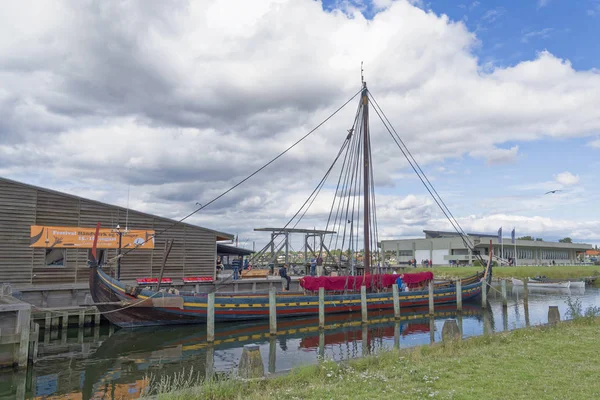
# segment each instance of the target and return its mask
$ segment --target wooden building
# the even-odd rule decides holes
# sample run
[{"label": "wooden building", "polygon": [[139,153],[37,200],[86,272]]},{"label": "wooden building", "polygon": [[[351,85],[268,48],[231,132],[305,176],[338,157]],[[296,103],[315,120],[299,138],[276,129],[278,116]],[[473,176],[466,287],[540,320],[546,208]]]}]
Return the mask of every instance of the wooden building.
[{"label": "wooden building", "polygon": [[[22,183],[0,177],[0,281],[18,286],[83,283],[88,280],[88,257],[89,249],[77,248],[51,249],[30,247],[31,226],[64,226],[94,228],[99,221],[103,228],[125,227],[126,215],[129,229],[139,229],[154,230],[158,233],[169,227],[167,232],[156,237],[154,249],[136,249],[121,259],[121,279],[126,281],[142,277],[157,277],[162,263],[165,241],[170,238],[175,240],[165,268],[164,276],[175,279],[187,276],[215,276],[217,241],[234,239],[232,235],[185,223],[174,224],[172,220],[51,190]],[[117,249],[107,249],[102,253],[106,260],[116,256]]]}]

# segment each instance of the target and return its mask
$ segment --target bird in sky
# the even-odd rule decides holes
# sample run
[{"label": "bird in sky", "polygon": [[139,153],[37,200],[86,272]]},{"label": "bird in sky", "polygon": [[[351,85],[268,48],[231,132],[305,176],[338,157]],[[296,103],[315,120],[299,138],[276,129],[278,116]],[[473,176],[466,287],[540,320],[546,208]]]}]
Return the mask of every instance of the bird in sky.
[{"label": "bird in sky", "polygon": [[551,193],[553,194],[557,192],[561,192],[563,190],[552,190],[550,191],[549,191],[545,193],[546,195]]}]

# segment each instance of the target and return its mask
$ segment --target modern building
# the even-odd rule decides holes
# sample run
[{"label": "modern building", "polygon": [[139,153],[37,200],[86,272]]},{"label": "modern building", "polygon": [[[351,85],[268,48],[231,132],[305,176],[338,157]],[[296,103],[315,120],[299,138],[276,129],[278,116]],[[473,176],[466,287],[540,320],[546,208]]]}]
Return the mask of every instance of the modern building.
[{"label": "modern building", "polygon": [[433,265],[448,265],[452,264],[465,265],[471,265],[478,254],[484,258],[489,256],[490,240],[492,243],[494,255],[500,256],[504,259],[515,258],[515,247],[517,265],[547,265],[551,264],[574,265],[587,250],[592,249],[592,245],[579,243],[567,243],[524,240],[516,240],[514,245],[509,238],[503,238],[503,244],[498,243],[498,235],[468,233],[468,238],[475,248],[474,253],[470,250],[458,233],[450,232],[424,230],[425,238],[417,239],[381,240],[381,249],[392,264],[405,264],[414,258],[420,264],[422,260],[431,260]]},{"label": "modern building", "polygon": [[[163,261],[166,239],[174,239],[174,244],[165,265],[164,276],[175,279],[187,276],[209,276],[215,278],[217,250],[217,241],[233,240],[233,235],[185,223],[181,223],[165,218],[14,181],[0,177],[0,283],[9,283],[16,287],[36,285],[79,284],[87,282],[89,274],[88,261],[91,246],[85,240],[93,237],[95,225],[100,222],[108,237],[99,240],[114,240],[117,225],[123,231],[127,225],[131,232],[140,232],[141,236],[131,239],[137,245],[147,240],[147,244],[135,248],[121,259],[121,279],[126,281],[144,277],[158,277]],[[104,242],[105,249],[99,249],[98,257],[102,263],[117,256],[118,244]],[[221,248],[221,253],[228,253],[228,248]],[[123,241],[123,252],[127,251]]]}]

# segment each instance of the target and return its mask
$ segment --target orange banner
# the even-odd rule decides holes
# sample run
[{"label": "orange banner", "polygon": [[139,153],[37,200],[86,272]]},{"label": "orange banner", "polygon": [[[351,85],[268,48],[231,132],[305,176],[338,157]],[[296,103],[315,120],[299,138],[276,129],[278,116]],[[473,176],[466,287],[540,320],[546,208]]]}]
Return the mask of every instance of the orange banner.
[{"label": "orange banner", "polygon": [[[31,226],[30,243],[30,247],[55,248],[92,248],[96,228],[65,227],[45,226]],[[126,232],[122,230],[121,249],[127,249],[136,247],[142,249],[154,249],[154,230],[130,230]],[[119,236],[118,232],[112,229],[100,229],[97,245],[97,248],[104,249],[117,249],[119,242]]]}]

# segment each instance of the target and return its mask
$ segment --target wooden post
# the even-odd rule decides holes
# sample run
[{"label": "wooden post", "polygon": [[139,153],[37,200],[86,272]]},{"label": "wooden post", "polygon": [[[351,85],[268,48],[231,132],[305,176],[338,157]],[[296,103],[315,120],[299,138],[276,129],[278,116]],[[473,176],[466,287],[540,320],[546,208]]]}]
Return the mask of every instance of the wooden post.
[{"label": "wooden post", "polygon": [[362,334],[361,338],[362,350],[362,357],[367,356],[370,352],[368,340],[368,327],[365,323],[362,326]]},{"label": "wooden post", "polygon": [[560,320],[560,314],[559,310],[557,306],[549,306],[548,315],[548,323],[552,325],[556,324],[561,321]]},{"label": "wooden post", "polygon": [[429,320],[430,332],[430,343],[433,344],[435,343],[435,319],[432,317],[431,316]]},{"label": "wooden post", "polygon": [[51,327],[51,314],[50,312],[46,312],[45,315],[45,322],[44,327],[45,331],[50,331]]},{"label": "wooden post", "polygon": [[429,294],[429,315],[432,316],[434,315],[434,296],[433,281],[430,281],[428,286]]},{"label": "wooden post", "polygon": [[20,336],[18,353],[17,362],[19,367],[25,367],[27,366],[29,351],[30,324],[31,312],[31,307],[24,309],[20,309],[17,313],[17,322],[16,333]]},{"label": "wooden post", "polygon": [[393,300],[394,312],[394,316],[396,320],[400,319],[400,312],[399,293],[399,289],[397,284],[393,284],[392,286],[393,290]]},{"label": "wooden post", "polygon": [[269,297],[269,310],[270,330],[270,334],[272,335],[276,335],[277,333],[277,327],[276,304],[276,291],[275,287],[270,288]]},{"label": "wooden post", "polygon": [[269,340],[269,361],[268,370],[269,374],[275,374],[276,370],[276,354],[277,346],[276,337],[271,337]]},{"label": "wooden post", "polygon": [[507,307],[503,307],[502,310],[503,327],[503,331],[505,331],[505,332],[509,330],[508,327],[508,312]]},{"label": "wooden post", "polygon": [[214,342],[215,315],[214,317],[215,296],[214,292],[208,294],[207,299],[207,342]]},{"label": "wooden post", "polygon": [[529,310],[529,308],[528,301],[524,301],[524,309],[525,323],[526,327],[530,327]]},{"label": "wooden post", "polygon": [[460,277],[456,282],[456,297],[457,307],[457,311],[460,312],[462,311],[462,283],[460,279]]},{"label": "wooden post", "polygon": [[101,315],[99,311],[94,315],[94,325],[96,326],[100,326],[101,319]]},{"label": "wooden post", "polygon": [[460,330],[458,324],[456,320],[445,320],[442,331],[442,338],[443,342],[447,342],[461,339],[461,335]]},{"label": "wooden post", "polygon": [[39,337],[39,324],[32,321],[33,329],[34,340],[29,358],[31,358],[33,363],[37,362],[38,355]]},{"label": "wooden post", "polygon": [[324,332],[322,329],[319,333],[319,346],[318,351],[319,361],[324,361],[325,345],[325,337]]},{"label": "wooden post", "polygon": [[394,347],[395,349],[399,349],[400,347],[400,323],[401,322],[397,321],[394,324]]},{"label": "wooden post", "polygon": [[172,248],[174,242],[174,238],[173,240],[168,240],[165,244],[163,259],[159,276],[158,280],[157,293],[158,291],[159,293],[162,282],[163,275],[166,264],[167,259]]},{"label": "wooden post", "polygon": [[65,330],[68,328],[69,319],[69,315],[68,312],[64,312],[62,315],[62,329]]},{"label": "wooden post", "polygon": [[83,328],[85,321],[85,309],[81,309],[80,311],[79,309],[78,322],[78,326],[79,328]]},{"label": "wooden post", "polygon": [[529,278],[525,278],[523,281],[524,293],[524,301],[527,302],[528,300],[528,282]]},{"label": "wooden post", "polygon": [[205,378],[207,381],[211,381],[214,377],[214,346],[211,344],[209,344],[206,349],[206,361],[205,374]]},{"label": "wooden post", "polygon": [[367,297],[366,294],[366,286],[362,284],[361,289],[361,305],[362,319],[362,323],[367,323],[368,321]]},{"label": "wooden post", "polygon": [[506,308],[507,306],[507,296],[506,281],[507,280],[503,279],[501,281],[501,288],[503,307]]},{"label": "wooden post", "polygon": [[487,306],[487,283],[485,280],[485,278],[482,278],[481,281],[481,290],[482,304],[482,308],[486,308]]},{"label": "wooden post", "polygon": [[325,324],[324,303],[324,287],[320,287],[319,290],[319,328],[322,329],[324,328]]},{"label": "wooden post", "polygon": [[238,376],[243,379],[248,379],[259,378],[264,377],[264,367],[261,356],[259,346],[255,344],[248,344],[244,345],[238,368]]}]

